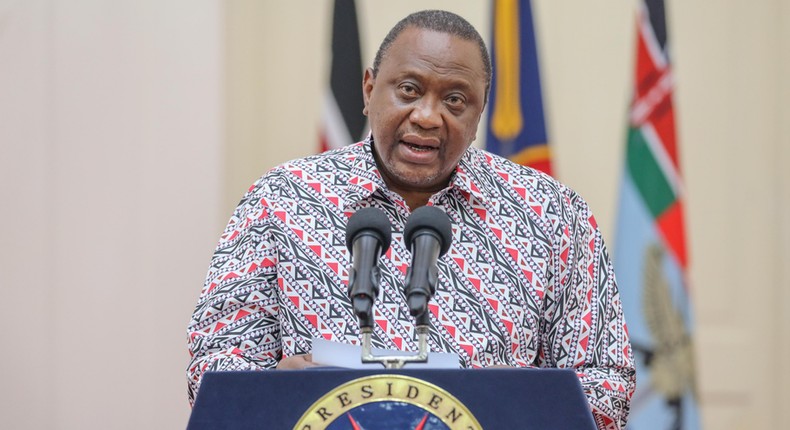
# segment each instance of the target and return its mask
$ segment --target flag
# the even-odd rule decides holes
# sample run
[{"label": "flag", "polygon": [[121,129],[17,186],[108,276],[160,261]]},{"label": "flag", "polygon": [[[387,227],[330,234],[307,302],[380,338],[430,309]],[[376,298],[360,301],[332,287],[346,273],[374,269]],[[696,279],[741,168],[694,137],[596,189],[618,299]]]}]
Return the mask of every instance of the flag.
[{"label": "flag", "polygon": [[696,378],[693,345],[693,317],[690,305],[688,275],[689,264],[686,247],[684,220],[684,204],[685,192],[681,173],[676,137],[672,97],[674,82],[668,53],[664,3],[660,0],[642,0],[638,14],[635,73],[619,202],[614,261],[622,300],[637,367],[637,388],[632,400],[628,429],[699,429],[699,421],[695,383]]},{"label": "flag", "polygon": [[521,164],[536,168],[551,175],[551,162],[547,139],[543,108],[536,46],[530,0],[493,0],[493,13],[491,55],[494,75],[492,80],[488,113],[488,122],[486,142],[486,149]]},{"label": "flag", "polygon": [[331,61],[329,86],[324,97],[323,115],[320,133],[320,151],[339,148],[362,139],[366,126],[366,119],[362,112],[364,106],[362,90],[362,66],[359,34],[355,4],[354,0],[334,0],[331,49],[332,56]]}]

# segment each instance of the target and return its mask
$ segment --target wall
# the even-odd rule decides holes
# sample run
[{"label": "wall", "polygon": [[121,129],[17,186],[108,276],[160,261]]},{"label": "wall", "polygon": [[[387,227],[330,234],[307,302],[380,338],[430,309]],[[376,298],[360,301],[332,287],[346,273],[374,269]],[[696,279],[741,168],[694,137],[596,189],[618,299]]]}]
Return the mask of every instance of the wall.
[{"label": "wall", "polygon": [[222,126],[222,8],[213,1],[116,0],[112,1],[21,0],[0,2],[0,236],[1,346],[0,363],[0,415],[3,429],[99,429],[184,428],[189,411],[186,395],[186,327],[222,223],[216,215],[220,191]]},{"label": "wall", "polygon": [[790,398],[785,384],[787,352],[783,347],[790,339],[790,325],[782,316],[786,311],[790,278],[782,271],[790,255],[785,244],[790,215],[787,211],[789,183],[786,168],[790,136],[787,132],[787,101],[786,66],[789,54],[787,33],[781,32],[789,23],[786,2],[764,1],[745,3],[734,1],[718,2],[673,2],[671,13],[677,75],[679,124],[686,176],[692,267],[691,277],[697,313],[698,356],[701,393],[709,428],[780,428],[787,424],[788,413],[783,406]]}]

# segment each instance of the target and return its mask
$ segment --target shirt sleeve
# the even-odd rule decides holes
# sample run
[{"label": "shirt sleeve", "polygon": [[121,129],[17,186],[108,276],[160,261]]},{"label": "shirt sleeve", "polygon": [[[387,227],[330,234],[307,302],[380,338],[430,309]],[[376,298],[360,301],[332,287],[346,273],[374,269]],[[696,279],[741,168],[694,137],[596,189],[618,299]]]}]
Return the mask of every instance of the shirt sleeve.
[{"label": "shirt sleeve", "polygon": [[265,179],[261,179],[249,190],[235,210],[216,247],[200,297],[187,329],[189,350],[191,359],[187,371],[189,403],[193,405],[203,374],[208,371],[241,370],[257,370],[275,367],[281,352],[281,341],[278,318],[279,307],[276,269],[277,253],[271,239],[267,192],[268,186]]},{"label": "shirt sleeve", "polygon": [[561,196],[560,211],[564,214],[556,231],[553,267],[556,275],[547,296],[544,320],[543,365],[550,367],[573,368],[576,372],[592,410],[594,419],[599,429],[624,429],[629,414],[631,397],[635,388],[635,372],[634,361],[612,263],[597,224],[586,202],[571,190],[564,188]]}]

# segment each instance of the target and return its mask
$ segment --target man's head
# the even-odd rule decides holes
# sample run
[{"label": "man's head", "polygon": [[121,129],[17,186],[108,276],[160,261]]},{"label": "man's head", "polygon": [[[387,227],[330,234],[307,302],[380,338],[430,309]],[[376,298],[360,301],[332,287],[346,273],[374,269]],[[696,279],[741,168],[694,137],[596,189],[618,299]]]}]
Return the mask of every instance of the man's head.
[{"label": "man's head", "polygon": [[392,43],[404,29],[410,26],[423,29],[432,30],[457,36],[463,39],[473,41],[477,43],[486,74],[486,101],[492,78],[492,69],[490,56],[485,43],[478,31],[465,19],[451,12],[440,10],[425,10],[408,15],[397,23],[389,32],[380,45],[376,54],[372,68],[374,78],[377,74],[382,60]]},{"label": "man's head", "polygon": [[470,24],[456,15],[440,11],[424,11],[409,16],[396,25],[383,42],[372,68],[366,71],[363,86],[365,114],[369,116],[374,142],[374,153],[382,176],[389,187],[403,196],[410,205],[424,203],[429,195],[445,187],[462,156],[474,140],[486,100],[490,76],[490,61],[481,38]]}]

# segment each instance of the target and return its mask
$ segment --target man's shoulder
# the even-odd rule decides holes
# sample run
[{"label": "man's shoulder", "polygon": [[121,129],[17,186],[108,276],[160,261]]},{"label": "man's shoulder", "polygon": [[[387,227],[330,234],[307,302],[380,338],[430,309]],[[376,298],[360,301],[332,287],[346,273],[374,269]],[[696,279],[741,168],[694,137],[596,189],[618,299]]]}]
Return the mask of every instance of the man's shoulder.
[{"label": "man's shoulder", "polygon": [[338,166],[340,172],[345,171],[345,167],[350,167],[356,160],[365,155],[364,142],[360,142],[346,146],[290,160],[272,168],[269,172],[301,170],[317,170],[329,166]]},{"label": "man's shoulder", "polygon": [[324,182],[328,181],[335,184],[342,184],[346,182],[346,178],[351,175],[358,164],[366,159],[366,154],[363,141],[348,146],[319,153],[293,159],[282,163],[271,168],[256,181],[249,190],[249,192],[271,190],[296,182],[312,182],[317,181]]},{"label": "man's shoulder", "polygon": [[553,206],[557,212],[568,216],[573,213],[591,213],[588,204],[575,190],[546,173],[530,167],[518,164],[506,158],[481,149],[474,149],[472,156],[477,159],[476,166],[486,171],[485,175],[495,177],[500,186],[505,186],[513,190],[518,190],[517,194],[530,203],[537,203],[543,206]]},{"label": "man's shoulder", "polygon": [[474,164],[479,168],[483,169],[486,175],[497,176],[501,178],[506,178],[506,182],[513,186],[527,186],[549,192],[561,193],[568,188],[555,178],[545,173],[534,168],[516,163],[506,158],[483,149],[477,148],[470,148],[471,155],[475,161]]}]

